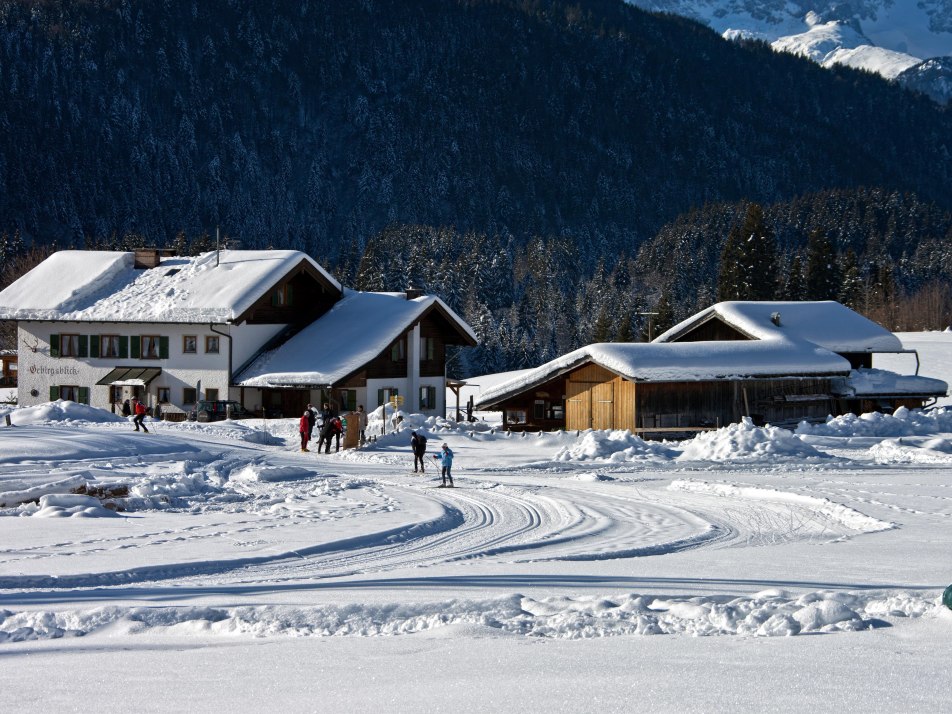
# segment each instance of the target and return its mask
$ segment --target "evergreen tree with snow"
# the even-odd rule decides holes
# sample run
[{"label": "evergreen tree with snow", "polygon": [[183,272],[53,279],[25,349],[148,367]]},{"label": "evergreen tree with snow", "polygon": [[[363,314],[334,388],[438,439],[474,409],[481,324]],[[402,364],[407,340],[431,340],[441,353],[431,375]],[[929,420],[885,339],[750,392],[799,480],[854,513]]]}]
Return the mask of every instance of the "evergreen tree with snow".
[{"label": "evergreen tree with snow", "polygon": [[807,300],[831,300],[837,298],[842,280],[836,257],[836,251],[833,243],[825,231],[818,229],[810,233],[807,246],[807,255],[805,296]]},{"label": "evergreen tree with snow", "polygon": [[770,300],[775,298],[777,291],[777,273],[778,251],[774,235],[764,222],[763,208],[758,204],[752,202],[747,208],[743,223],[730,231],[721,254],[718,288],[719,301],[732,300]]}]

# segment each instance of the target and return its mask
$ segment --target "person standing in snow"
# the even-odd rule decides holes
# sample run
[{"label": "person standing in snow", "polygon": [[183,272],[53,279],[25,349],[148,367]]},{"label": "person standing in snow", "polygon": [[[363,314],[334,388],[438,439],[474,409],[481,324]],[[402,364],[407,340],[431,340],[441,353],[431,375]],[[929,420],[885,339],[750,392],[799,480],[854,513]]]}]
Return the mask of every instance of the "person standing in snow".
[{"label": "person standing in snow", "polygon": [[308,419],[308,440],[311,440],[313,435],[313,431],[317,418],[317,413],[314,407],[309,403],[306,408],[305,415]]},{"label": "person standing in snow", "polygon": [[132,415],[132,412],[129,399],[126,399],[122,404],[121,412],[124,417],[128,417]]},{"label": "person standing in snow", "polygon": [[314,415],[311,409],[304,410],[304,412],[299,422],[299,431],[301,439],[301,452],[309,452],[307,445],[311,437],[311,433],[313,428],[313,423]]},{"label": "person standing in snow", "polygon": [[411,431],[410,445],[414,455],[414,472],[417,472],[417,467],[419,464],[419,471],[425,473],[424,458],[426,447],[426,438],[423,434],[419,434],[415,431]]},{"label": "person standing in snow", "polygon": [[[340,447],[341,438],[343,431],[343,424],[342,419],[336,415],[331,418],[332,434],[335,438],[335,452],[340,452]],[[329,453],[330,443],[330,438],[328,438],[327,450]]]},{"label": "person standing in snow", "polygon": [[358,405],[356,413],[358,434],[358,441],[361,446],[366,443],[366,431],[368,423],[368,417],[363,405]]},{"label": "person standing in snow", "polygon": [[147,410],[144,404],[134,397],[132,400],[132,410],[134,414],[133,422],[135,426],[135,431],[140,431],[140,426],[145,433],[149,433],[149,432],[144,423],[144,419],[147,414]]},{"label": "person standing in snow", "polygon": [[440,455],[434,455],[433,458],[440,461],[442,466],[442,487],[447,487],[447,478],[449,481],[449,487],[454,487],[451,471],[453,460],[453,452],[446,443],[442,443]]},{"label": "person standing in snow", "polygon": [[326,440],[327,453],[329,453],[330,443],[330,438],[332,434],[332,428],[331,421],[335,415],[328,402],[324,402],[323,407],[320,413],[320,437],[318,447],[318,453],[323,449]]}]

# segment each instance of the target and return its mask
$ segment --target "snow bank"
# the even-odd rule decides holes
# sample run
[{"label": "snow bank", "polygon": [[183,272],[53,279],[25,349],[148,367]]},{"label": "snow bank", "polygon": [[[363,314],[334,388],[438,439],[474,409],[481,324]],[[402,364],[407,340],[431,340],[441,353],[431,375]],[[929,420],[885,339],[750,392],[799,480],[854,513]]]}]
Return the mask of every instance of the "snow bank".
[{"label": "snow bank", "polygon": [[882,464],[925,463],[952,463],[952,443],[944,439],[932,439],[920,445],[910,444],[904,444],[901,438],[897,440],[888,439],[873,445],[868,452],[874,461]]},{"label": "snow bank", "polygon": [[230,474],[229,479],[235,481],[255,481],[272,483],[312,478],[317,475],[313,470],[301,467],[291,466],[265,466],[258,464],[250,464]]},{"label": "snow bank", "polygon": [[[262,420],[243,421],[239,420],[228,420],[216,422],[164,422],[161,429],[171,431],[198,432],[212,436],[267,446],[281,446],[286,444],[286,438],[272,433],[272,429],[297,439],[297,420],[268,421],[266,428]],[[288,427],[293,422],[293,429]]]},{"label": "snow bank", "polygon": [[655,460],[668,460],[676,457],[676,452],[663,445],[646,441],[626,430],[616,430],[612,431],[587,431],[576,444],[562,448],[554,456],[554,461],[576,461],[605,460],[616,462]]},{"label": "snow bank", "polygon": [[748,417],[744,417],[742,423],[732,424],[714,431],[702,433],[693,439],[684,443],[682,453],[677,457],[677,461],[774,461],[778,459],[815,459],[832,457],[807,444],[791,432],[773,426],[757,427]]},{"label": "snow bank", "polygon": [[30,487],[0,492],[0,508],[14,506],[31,501],[39,501],[40,497],[50,494],[69,492],[79,489],[84,486],[91,477],[88,473],[84,473]]},{"label": "snow bank", "polygon": [[40,497],[38,504],[27,504],[20,507],[20,515],[44,518],[62,518],[66,517],[79,518],[90,518],[117,517],[116,513],[104,507],[98,499],[90,496],[75,494],[49,494]]},{"label": "snow bank", "polygon": [[53,422],[82,422],[101,423],[124,422],[125,418],[102,409],[66,400],[57,401],[16,409],[10,412],[12,423],[17,426],[48,423]]},{"label": "snow bank", "polygon": [[903,592],[846,592],[820,591],[794,596],[776,589],[745,597],[657,597],[635,594],[534,599],[517,594],[482,600],[454,600],[425,603],[351,604],[303,608],[290,606],[202,607],[106,607],[88,610],[0,612],[0,643],[88,635],[99,631],[123,629],[130,634],[213,635],[264,637],[366,637],[404,635],[463,625],[528,637],[577,640],[610,636],[657,635],[717,636],[732,635],[767,637],[865,630],[890,625],[888,618],[913,618],[936,615],[941,608],[938,595]]},{"label": "snow bank", "polygon": [[891,415],[874,412],[861,415],[848,414],[837,417],[829,417],[825,424],[810,424],[802,421],[795,432],[801,435],[849,437],[853,436],[894,437],[948,433],[952,432],[952,409],[941,408],[925,411],[908,409],[901,406]]},{"label": "snow bank", "polygon": [[710,494],[733,499],[760,500],[794,504],[807,509],[828,520],[836,522],[852,530],[869,533],[893,529],[897,527],[894,523],[878,520],[841,504],[835,503],[827,499],[769,489],[739,486],[731,484],[715,483],[693,480],[675,480],[668,486],[670,490]]}]

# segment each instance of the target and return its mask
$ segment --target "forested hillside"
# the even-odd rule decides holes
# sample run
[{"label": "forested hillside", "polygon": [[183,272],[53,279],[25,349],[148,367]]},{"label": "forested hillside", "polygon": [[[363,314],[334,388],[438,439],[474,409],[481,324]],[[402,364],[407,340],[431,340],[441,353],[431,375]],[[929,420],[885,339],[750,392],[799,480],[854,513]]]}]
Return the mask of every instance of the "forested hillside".
[{"label": "forested hillside", "polygon": [[[209,246],[215,227],[244,246],[304,249],[347,281],[382,289],[403,289],[416,274],[398,269],[410,254],[441,269],[419,273],[423,288],[436,284],[480,329],[487,345],[458,366],[462,372],[528,365],[597,336],[626,337],[639,327],[633,313],[661,306],[683,312],[706,296],[712,263],[698,254],[697,286],[658,279],[673,263],[659,248],[638,248],[678,216],[709,205],[754,201],[768,205],[822,190],[877,186],[881,196],[914,195],[938,214],[952,207],[952,113],[868,74],[826,69],[755,43],[735,44],[688,20],[648,14],[617,0],[418,0],[286,1],[5,0],[0,7],[0,227],[11,246],[114,247],[174,244],[189,251]],[[700,254],[716,253],[724,236],[705,229]],[[460,271],[476,259],[480,273],[486,283]]]},{"label": "forested hillside", "polygon": [[193,237],[218,226],[248,247],[270,245],[302,248],[331,264],[358,255],[369,237],[392,223],[429,224],[517,237],[569,235],[603,253],[638,244],[683,211],[710,201],[747,199],[768,202],[823,188],[868,185],[916,191],[923,199],[952,204],[951,116],[928,102],[854,71],[828,71],[757,45],[739,46],[690,21],[646,14],[617,0],[558,1],[342,0],[338,2],[222,0],[171,2],[101,0],[6,1],[0,17],[0,230],[19,230],[26,240],[80,245],[86,240],[134,234],[161,245],[181,230]]}]

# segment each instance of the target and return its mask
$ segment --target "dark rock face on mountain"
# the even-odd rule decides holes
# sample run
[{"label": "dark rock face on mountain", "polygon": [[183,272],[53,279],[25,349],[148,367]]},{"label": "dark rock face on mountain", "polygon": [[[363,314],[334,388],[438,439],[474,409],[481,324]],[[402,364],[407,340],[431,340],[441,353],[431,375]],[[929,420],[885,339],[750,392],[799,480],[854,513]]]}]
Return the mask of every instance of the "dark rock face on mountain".
[{"label": "dark rock face on mountain", "polygon": [[369,238],[391,224],[447,226],[525,240],[534,235],[571,237],[589,256],[630,251],[665,223],[693,206],[721,200],[775,201],[822,188],[873,185],[907,192],[948,207],[952,200],[952,113],[872,76],[841,69],[828,70],[757,44],[728,42],[693,21],[646,13],[616,0],[468,0],[343,0],[339,2],[222,0],[184,2],[12,0],[0,6],[0,229],[65,247],[134,234],[145,242],[162,245],[181,232],[193,237],[220,227],[247,247],[303,248],[332,267],[340,258],[355,263]]},{"label": "dark rock face on mountain", "polygon": [[944,104],[952,103],[952,57],[940,57],[925,61],[901,73],[897,78],[897,82],[905,87],[929,96],[937,102]]}]

